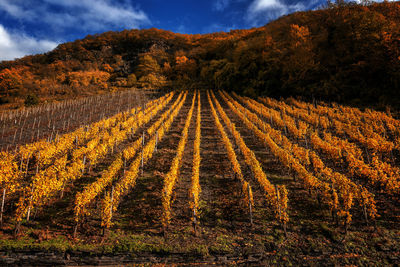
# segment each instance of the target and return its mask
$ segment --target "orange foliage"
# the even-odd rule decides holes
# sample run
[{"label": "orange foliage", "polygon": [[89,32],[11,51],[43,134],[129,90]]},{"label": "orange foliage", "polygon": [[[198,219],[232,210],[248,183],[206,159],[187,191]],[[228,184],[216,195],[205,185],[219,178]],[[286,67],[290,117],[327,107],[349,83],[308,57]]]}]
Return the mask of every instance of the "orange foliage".
[{"label": "orange foliage", "polygon": [[11,69],[11,70],[7,68],[0,72],[0,92],[3,93],[9,94],[11,90],[17,89],[22,86],[21,85],[21,77],[18,72],[13,69]]},{"label": "orange foliage", "polygon": [[296,25],[297,24],[293,24],[289,27],[291,27],[290,32],[290,36],[292,37],[295,42],[295,47],[297,47],[305,43],[306,43],[310,36],[310,33],[308,27]]},{"label": "orange foliage", "polygon": [[69,84],[70,85],[74,87],[83,86],[89,86],[90,84],[95,85],[102,86],[100,87],[106,88],[108,87],[106,83],[110,77],[110,74],[107,72],[97,70],[95,71],[85,71],[73,72],[69,72],[67,76],[67,80]]},{"label": "orange foliage", "polygon": [[102,70],[105,70],[103,71],[111,73],[115,70],[108,64],[103,64],[102,66]]},{"label": "orange foliage", "polygon": [[188,58],[187,57],[183,55],[184,56],[177,56],[176,59],[176,64],[178,65],[186,63],[188,60]]}]

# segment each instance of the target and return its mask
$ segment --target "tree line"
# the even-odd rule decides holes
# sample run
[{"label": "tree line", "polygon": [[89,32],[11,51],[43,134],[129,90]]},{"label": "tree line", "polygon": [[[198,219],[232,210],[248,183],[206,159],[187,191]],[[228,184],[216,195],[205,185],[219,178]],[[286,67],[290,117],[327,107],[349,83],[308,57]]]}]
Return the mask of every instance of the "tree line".
[{"label": "tree line", "polygon": [[400,6],[398,2],[368,3],[358,4],[340,2],[315,11],[297,12],[280,18],[262,27],[200,35],[179,34],[158,29],[130,30],[91,35],[83,39],[59,45],[56,49],[48,53],[0,63],[0,103],[16,103],[34,95],[42,99],[56,99],[101,92],[119,90],[125,87],[191,89],[204,88],[221,89],[251,96],[263,95],[277,98],[292,96],[310,100],[314,99],[360,105],[373,105],[378,108],[400,106]]}]

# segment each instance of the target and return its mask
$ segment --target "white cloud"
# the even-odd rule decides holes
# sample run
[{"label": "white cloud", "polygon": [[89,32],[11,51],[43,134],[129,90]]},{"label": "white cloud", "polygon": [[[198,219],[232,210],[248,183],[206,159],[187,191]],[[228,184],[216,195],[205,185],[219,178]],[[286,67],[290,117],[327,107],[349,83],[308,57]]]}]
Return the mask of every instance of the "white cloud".
[{"label": "white cloud", "polygon": [[[65,9],[77,12],[77,16],[73,16],[69,13],[65,13],[62,15],[67,15],[69,19],[83,27],[89,29],[105,29],[110,26],[120,26],[130,28],[138,28],[140,25],[149,23],[149,20],[147,16],[143,11],[134,8],[129,5],[119,4],[106,0],[44,0],[47,2],[54,5],[63,7]],[[48,18],[51,23],[51,17]]]},{"label": "white cloud", "polygon": [[272,8],[273,9],[277,8],[279,9],[283,9],[286,7],[277,0],[257,0],[255,1],[254,1],[250,7],[250,8],[253,12],[257,12]]},{"label": "white cloud", "polygon": [[17,2],[19,1],[12,1],[4,0],[0,0],[0,8],[9,14],[14,17],[19,17],[19,18],[27,16],[29,17],[33,15],[33,13],[29,10],[23,10],[20,6],[15,4],[15,2],[19,3]]},{"label": "white cloud", "polygon": [[286,3],[281,0],[253,0],[249,7],[247,11],[246,20],[253,26],[258,26],[266,23],[271,20],[275,19],[283,15],[298,11],[310,9],[321,0],[308,0],[300,2],[294,3]]},{"label": "white cloud", "polygon": [[34,54],[41,53],[49,51],[53,49],[57,46],[57,43],[47,40],[39,40],[21,33],[9,33],[0,23],[0,61],[5,60],[11,60],[22,57],[29,54]]},{"label": "white cloud", "polygon": [[64,29],[69,28],[77,28],[95,31],[109,30],[113,27],[124,28],[138,28],[142,25],[149,24],[149,19],[143,11],[126,3],[121,3],[110,0],[44,0],[40,5],[31,0],[0,0],[0,9],[9,15],[23,21],[36,22],[43,22],[54,28]]}]

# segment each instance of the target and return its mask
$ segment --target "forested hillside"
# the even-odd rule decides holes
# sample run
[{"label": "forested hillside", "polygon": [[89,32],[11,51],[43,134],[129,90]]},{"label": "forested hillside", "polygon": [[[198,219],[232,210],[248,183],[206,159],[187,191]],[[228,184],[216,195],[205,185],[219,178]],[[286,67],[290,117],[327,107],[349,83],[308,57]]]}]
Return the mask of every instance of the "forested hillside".
[{"label": "forested hillside", "polygon": [[0,63],[0,101],[4,107],[33,104],[50,99],[62,99],[107,91],[121,90],[125,87],[180,89],[203,88],[222,89],[252,96],[261,95],[277,97],[299,96],[306,100],[313,99],[363,105],[372,105],[377,108],[400,106],[400,4],[395,1],[367,5],[345,4],[330,4],[323,10],[299,12],[283,17],[260,28],[200,35],[179,34],[158,29],[130,30],[91,35],[81,40],[59,45],[56,49],[48,53]]}]

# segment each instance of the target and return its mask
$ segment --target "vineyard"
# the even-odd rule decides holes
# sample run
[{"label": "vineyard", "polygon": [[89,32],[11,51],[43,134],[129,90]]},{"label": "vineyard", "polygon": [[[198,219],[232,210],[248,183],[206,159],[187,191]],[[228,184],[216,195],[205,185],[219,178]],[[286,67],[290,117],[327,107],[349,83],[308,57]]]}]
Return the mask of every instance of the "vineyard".
[{"label": "vineyard", "polygon": [[270,98],[253,99],[222,91],[173,91],[161,96],[152,95],[146,96],[126,92],[108,99],[100,97],[55,105],[40,109],[1,114],[0,190],[1,204],[0,217],[1,233],[0,250],[23,248],[90,251],[97,253],[125,252],[163,257],[180,254],[194,261],[206,262],[211,256],[225,263],[256,262],[266,264],[400,264],[400,121],[385,113],[323,103],[306,103],[291,98],[281,101]]}]

